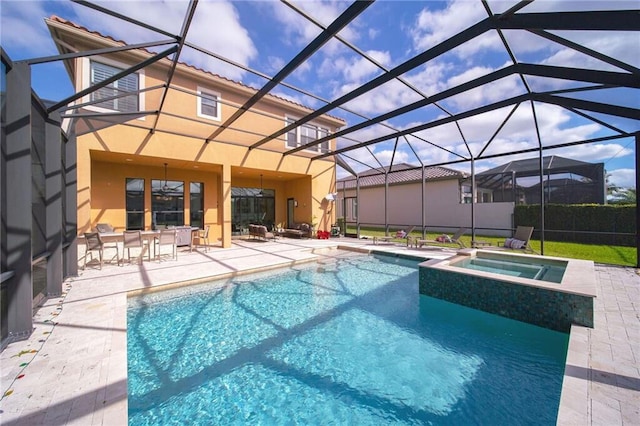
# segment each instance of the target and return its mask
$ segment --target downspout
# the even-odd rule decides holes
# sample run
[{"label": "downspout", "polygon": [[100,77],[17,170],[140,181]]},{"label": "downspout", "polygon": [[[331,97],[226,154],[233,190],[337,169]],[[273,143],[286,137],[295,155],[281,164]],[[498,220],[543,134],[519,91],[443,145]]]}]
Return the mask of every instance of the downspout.
[{"label": "downspout", "polygon": [[[514,206],[517,205],[517,201],[516,180],[516,172],[514,171],[511,172],[512,193],[512,201],[514,202]],[[513,228],[513,224],[512,222],[512,226]],[[512,221],[513,223],[513,218]]]},{"label": "downspout", "polygon": [[360,181],[359,176],[356,176],[356,232],[358,240],[360,237],[360,223],[359,214],[360,208],[359,204],[360,188]]},{"label": "downspout", "polygon": [[385,175],[384,196],[384,213],[385,231],[385,235],[388,236],[389,234],[388,213],[388,171],[385,171]]}]

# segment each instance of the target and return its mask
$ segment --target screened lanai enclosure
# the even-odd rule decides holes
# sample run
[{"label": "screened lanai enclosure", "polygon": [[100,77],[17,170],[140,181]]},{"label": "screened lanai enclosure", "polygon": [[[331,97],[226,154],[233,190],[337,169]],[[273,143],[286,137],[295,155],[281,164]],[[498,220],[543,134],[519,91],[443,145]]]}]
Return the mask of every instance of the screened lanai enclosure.
[{"label": "screened lanai enclosure", "polygon": [[[62,47],[63,53],[43,42],[31,55],[16,29],[30,27],[50,37],[41,17],[18,12],[21,26],[6,25],[5,16],[18,2],[3,3],[2,101],[2,304],[11,299],[9,323],[3,306],[3,323],[15,337],[31,329],[30,315],[16,316],[14,312],[32,304],[32,262],[47,264],[46,280],[56,283],[51,293],[59,292],[62,274],[73,275],[77,265],[64,263],[63,253],[75,254],[74,209],[74,147],[76,136],[118,124],[148,130],[149,134],[170,134],[164,123],[177,119],[186,123],[180,136],[208,143],[219,140],[234,144],[227,136],[236,123],[255,113],[254,105],[270,95],[310,108],[308,114],[288,118],[267,117],[263,120],[279,120],[280,130],[270,133],[244,132],[255,139],[245,151],[264,149],[268,141],[283,141],[282,163],[300,150],[312,155],[312,161],[330,158],[336,162],[336,193],[328,194],[322,203],[335,206],[335,220],[357,235],[363,225],[386,229],[412,226],[420,230],[468,227],[471,233],[509,232],[519,224],[515,210],[523,203],[536,210],[534,226],[544,254],[545,236],[549,234],[547,206],[556,202],[606,204],[610,188],[637,188],[640,133],[640,12],[637,1],[511,1],[203,2],[96,2],[46,2],[36,13],[48,13],[121,43],[116,47],[84,51]],[[254,94],[230,116],[198,133],[192,119],[166,111],[176,87],[173,71],[181,63],[238,82]],[[153,53],[150,58],[99,79],[82,91],[70,86],[62,64],[85,57],[137,50]],[[150,88],[128,84],[127,77],[156,63],[167,63],[165,83]],[[252,220],[265,209],[240,193],[234,193],[239,224]],[[347,123],[335,132],[310,127],[311,122],[326,113]],[[87,111],[88,104],[126,103],[127,111]],[[640,248],[635,209],[632,226],[621,232]],[[31,200],[32,186],[51,178],[53,183],[33,191],[45,200],[46,208]],[[161,93],[158,104],[128,101],[151,92]],[[365,222],[362,215],[374,209],[376,217]],[[371,186],[363,185],[363,180],[379,176]],[[329,140],[336,140],[335,149],[328,150]],[[26,217],[24,211],[33,211],[33,221]],[[67,85],[66,93],[51,90]],[[267,19],[273,25],[257,25]],[[38,88],[37,79],[47,82]]]},{"label": "screened lanai enclosure", "polygon": [[541,184],[539,177],[540,169],[537,159],[518,160],[477,174],[476,185],[483,193],[489,195],[484,199],[496,202],[513,202],[517,204],[539,204],[543,194],[545,203],[574,204],[589,203],[604,204],[606,199],[606,191],[604,163],[592,164],[556,156],[545,156],[542,160],[543,180]]}]

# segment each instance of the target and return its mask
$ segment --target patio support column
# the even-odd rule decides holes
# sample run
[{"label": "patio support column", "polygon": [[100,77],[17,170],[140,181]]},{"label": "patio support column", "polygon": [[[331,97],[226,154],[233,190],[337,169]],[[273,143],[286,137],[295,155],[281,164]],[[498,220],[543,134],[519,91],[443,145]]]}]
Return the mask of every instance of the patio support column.
[{"label": "patio support column", "polygon": [[52,113],[45,121],[45,192],[46,244],[47,250],[50,254],[47,263],[47,281],[46,295],[50,297],[60,295],[62,291],[63,272],[62,261],[62,176],[62,140],[59,113]]},{"label": "patio support column", "polygon": [[77,243],[78,201],[77,166],[77,141],[75,133],[75,122],[72,121],[69,130],[68,138],[64,146],[64,157],[63,161],[64,167],[64,186],[63,190],[65,193],[63,209],[64,221],[64,238],[65,276],[78,276],[78,250]]},{"label": "patio support column", "polygon": [[539,154],[539,164],[540,194],[541,199],[540,202],[540,233],[541,255],[544,255],[544,231],[545,223],[544,200],[544,181],[543,158],[543,153],[542,148],[540,145]]},{"label": "patio support column", "polygon": [[476,189],[475,164],[475,160],[473,156],[471,158],[471,190],[472,194],[471,199],[471,226],[472,246],[475,239],[475,214],[476,194],[477,190]]},{"label": "patio support column", "polygon": [[640,187],[640,154],[639,150],[640,146],[640,132],[636,132],[635,137],[635,162],[636,180],[635,184],[636,192],[636,240],[637,260],[636,267],[640,269],[640,209],[638,209],[637,198],[637,192]]},{"label": "patio support column", "polygon": [[31,127],[31,69],[26,63],[14,63],[12,69],[6,74],[6,97],[12,101],[6,103],[6,136],[4,150],[5,156],[6,200],[12,200],[2,205],[5,209],[6,231],[5,239],[6,249],[6,266],[3,270],[15,273],[7,285],[8,313],[7,317],[8,343],[25,339],[32,333],[32,257],[31,242],[32,212],[31,143],[32,134]]},{"label": "patio support column", "polygon": [[232,219],[231,208],[231,187],[232,183],[231,178],[231,166],[228,164],[222,164],[222,175],[220,181],[220,187],[219,191],[221,199],[222,215],[222,248],[231,248],[231,234],[232,228],[231,223]]}]

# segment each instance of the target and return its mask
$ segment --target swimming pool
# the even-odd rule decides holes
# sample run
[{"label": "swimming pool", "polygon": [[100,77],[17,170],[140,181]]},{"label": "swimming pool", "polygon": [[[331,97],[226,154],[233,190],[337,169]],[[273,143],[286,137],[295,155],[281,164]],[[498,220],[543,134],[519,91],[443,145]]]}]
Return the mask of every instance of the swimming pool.
[{"label": "swimming pool", "polygon": [[555,424],[569,335],[537,327],[418,294],[418,261],[350,254],[325,259],[321,262],[131,298],[128,311],[128,352],[129,424],[215,424],[505,424],[510,423]]}]

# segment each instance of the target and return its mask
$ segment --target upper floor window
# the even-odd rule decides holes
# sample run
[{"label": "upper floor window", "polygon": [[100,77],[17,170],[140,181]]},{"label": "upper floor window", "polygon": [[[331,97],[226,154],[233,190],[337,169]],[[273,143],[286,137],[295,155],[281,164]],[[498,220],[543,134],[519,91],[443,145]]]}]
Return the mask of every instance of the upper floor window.
[{"label": "upper floor window", "polygon": [[[137,73],[132,73],[95,91],[90,94],[90,100],[94,101],[107,98],[111,98],[93,105],[110,110],[124,112],[130,112],[139,111],[139,98],[138,94],[139,86],[139,77]],[[123,71],[123,69],[99,62],[90,61],[90,84],[94,85],[103,81]],[[114,97],[128,93],[129,91],[133,94],[115,98]]]},{"label": "upper floor window", "polygon": [[[474,202],[479,203],[493,203],[493,194],[491,190],[482,188],[477,188]],[[460,202],[463,204],[472,204],[472,194],[471,185],[461,182],[460,187],[460,195],[461,197]]]},{"label": "upper floor window", "polygon": [[[286,148],[295,148],[299,146],[302,146],[329,135],[330,133],[328,129],[307,123],[291,130],[286,134]],[[329,152],[329,141],[327,140],[318,145],[311,146],[305,150],[309,151],[324,153]],[[287,117],[284,122],[286,126],[295,123],[295,119]]]},{"label": "upper floor window", "polygon": [[197,94],[197,116],[218,121],[221,121],[220,94],[215,92],[198,87]]},{"label": "upper floor window", "polygon": [[[134,112],[143,111],[145,106],[144,81],[144,70],[139,70],[122,78],[83,97],[82,103],[96,102],[84,108],[101,112]],[[82,57],[82,88],[85,89],[101,82],[127,69],[129,65],[104,58],[97,60]],[[140,121],[145,119],[141,116]]]}]

